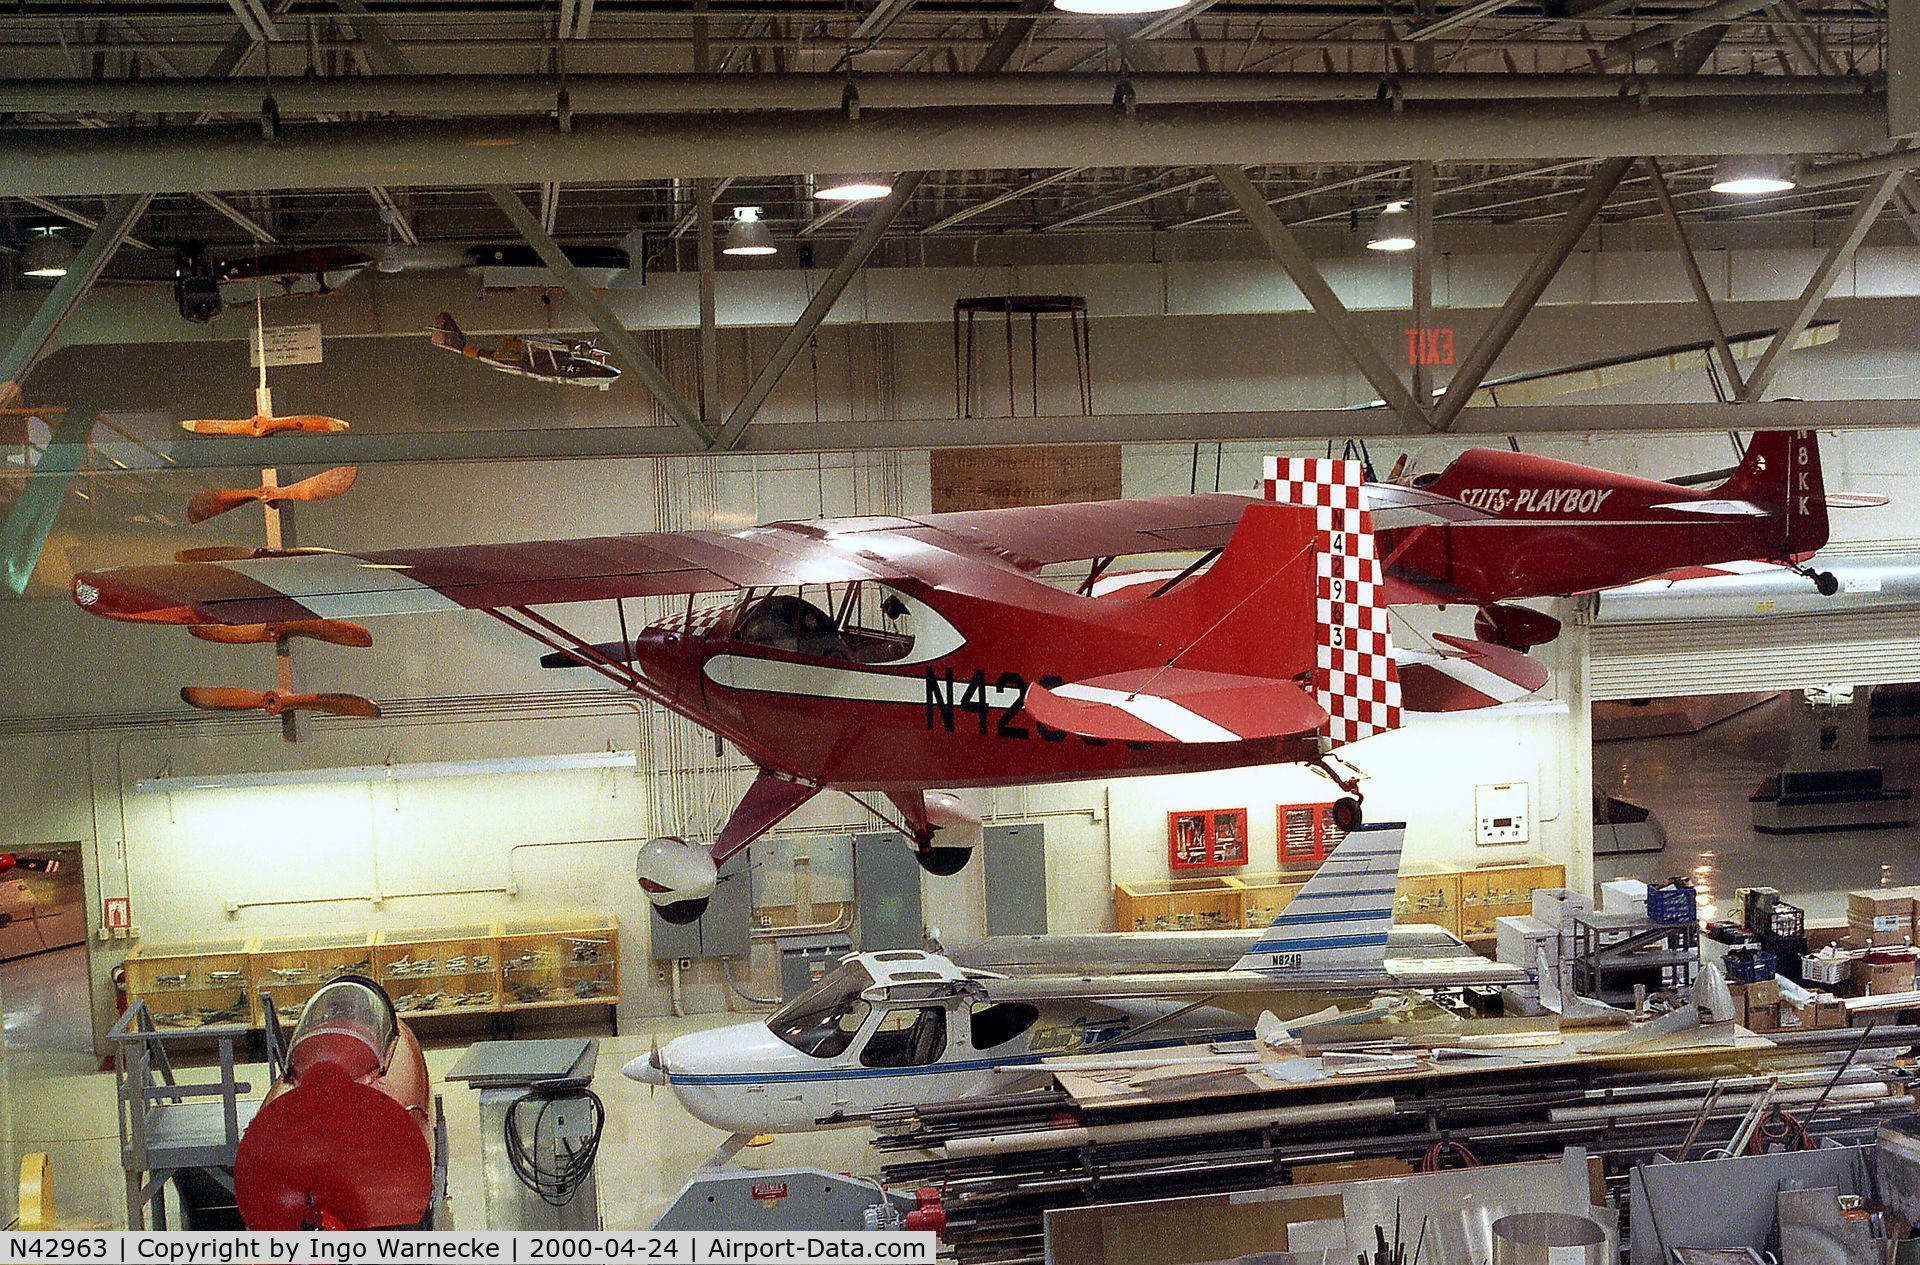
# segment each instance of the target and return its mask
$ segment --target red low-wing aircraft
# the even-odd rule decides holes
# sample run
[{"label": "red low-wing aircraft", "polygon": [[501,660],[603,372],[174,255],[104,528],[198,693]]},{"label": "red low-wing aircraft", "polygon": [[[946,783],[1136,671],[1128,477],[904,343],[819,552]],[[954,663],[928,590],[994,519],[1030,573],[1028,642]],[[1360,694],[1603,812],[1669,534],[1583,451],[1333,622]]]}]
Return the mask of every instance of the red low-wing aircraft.
[{"label": "red low-wing aircraft", "polygon": [[[744,530],[649,533],[556,542],[234,558],[80,574],[73,589],[80,606],[111,619],[194,625],[271,624],[477,608],[552,648],[547,666],[589,668],[733,741],[762,771],[709,848],[660,838],[641,850],[641,882],[664,916],[691,921],[703,911],[719,866],[824,789],[879,793],[931,872],[957,872],[977,840],[979,820],[954,794],[929,789],[1181,772],[1293,761],[1314,764],[1344,790],[1334,815],[1347,828],[1361,820],[1356,771],[1329,761],[1335,749],[1400,724],[1403,711],[1453,711],[1513,701],[1541,687],[1548,673],[1523,651],[1557,635],[1557,622],[1513,600],[1584,592],[1712,562],[1758,560],[1796,566],[1826,539],[1826,505],[1813,434],[1761,433],[1726,483],[1702,490],[1525,455],[1476,449],[1421,485],[1365,483],[1357,461],[1270,459],[1263,497],[1210,494],[901,517],[883,516],[778,523]],[[1477,605],[1481,640],[1437,634],[1394,648],[1388,605]],[[614,603],[623,638],[598,645],[568,630],[541,606]],[[625,598],[684,594],[685,607],[627,635]],[[1185,570],[1142,576],[1108,574],[1118,557],[1197,552]],[[1041,576],[1044,566],[1088,564],[1062,584]],[[697,594],[731,593],[722,604],[696,605]]]}]

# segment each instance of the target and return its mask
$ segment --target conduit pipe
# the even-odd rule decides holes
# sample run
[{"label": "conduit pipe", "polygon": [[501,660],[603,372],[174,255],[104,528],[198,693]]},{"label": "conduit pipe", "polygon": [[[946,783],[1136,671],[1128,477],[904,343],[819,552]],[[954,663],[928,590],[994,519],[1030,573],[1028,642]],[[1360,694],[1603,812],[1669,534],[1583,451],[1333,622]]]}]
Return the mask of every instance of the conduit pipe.
[{"label": "conduit pipe", "polygon": [[1226,103],[1142,107],[1129,114],[1107,106],[998,106],[864,112],[856,121],[839,111],[755,112],[576,118],[568,133],[547,122],[471,119],[283,124],[270,142],[253,125],[13,129],[0,142],[0,197],[303,188],[647,180],[865,169],[1061,168],[1092,165],[1150,168],[1273,164],[1354,164],[1432,156],[1463,162],[1695,155],[1731,145],[1746,153],[1824,154],[1868,152],[1886,147],[1888,128],[1884,93],[1851,96],[1794,96],[1764,92],[1731,97],[1565,100],[1549,104],[1476,101]]},{"label": "conduit pipe", "polygon": [[1267,1128],[1381,1119],[1396,1114],[1396,1104],[1393,1098],[1375,1098],[1346,1103],[1281,1107],[1202,1116],[1188,1116],[1105,1125],[1079,1126],[951,1139],[943,1145],[945,1156],[956,1159],[1006,1154],[1024,1151],[1129,1143]]},{"label": "conduit pipe", "polygon": [[[413,118],[460,115],[553,114],[562,90],[575,116],[692,113],[722,110],[833,111],[841,106],[847,81],[835,75],[788,73],[755,76],[629,73],[557,77],[496,74],[299,78],[129,80],[17,79],[0,82],[0,112],[189,114],[208,111],[255,115],[269,97],[283,116],[375,112]],[[1637,97],[1659,99],[1748,96],[1857,96],[1879,85],[1868,77],[1842,77],[1514,74],[1479,73],[1345,74],[1141,72],[1126,79],[1137,105],[1237,102],[1420,100],[1510,100]],[[918,109],[961,106],[1112,105],[1118,80],[1112,75],[1083,73],[953,74],[889,73],[856,77],[853,86],[863,109]]]},{"label": "conduit pipe", "polygon": [[1908,148],[1857,159],[1823,165],[1807,165],[1799,167],[1795,174],[1800,185],[1809,188],[1824,188],[1920,167],[1920,144]]},{"label": "conduit pipe", "polygon": [[[1664,1101],[1648,1102],[1624,1102],[1553,1108],[1548,1117],[1554,1123],[1617,1122],[1654,1120],[1672,1117],[1686,1117],[1698,1114],[1704,1092],[1681,1092]],[[1893,1095],[1893,1087],[1883,1080],[1838,1086],[1826,1098],[1833,1105],[1881,1101]],[[1710,1114],[1716,1116],[1743,1113],[1764,1097],[1764,1093],[1725,1094],[1715,1102]],[[1771,1096],[1773,1102],[1780,1105],[1816,1102],[1826,1093],[1822,1085],[1774,1091]]]}]

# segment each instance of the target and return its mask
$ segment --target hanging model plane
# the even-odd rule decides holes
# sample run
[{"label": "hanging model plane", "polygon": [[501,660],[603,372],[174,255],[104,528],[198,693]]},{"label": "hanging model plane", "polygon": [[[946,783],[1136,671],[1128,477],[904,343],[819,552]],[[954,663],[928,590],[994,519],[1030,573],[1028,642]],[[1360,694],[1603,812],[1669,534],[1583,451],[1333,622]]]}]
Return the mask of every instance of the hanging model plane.
[{"label": "hanging model plane", "polygon": [[620,369],[609,362],[609,353],[596,347],[592,340],[539,336],[504,336],[488,349],[466,338],[451,315],[443,311],[437,315],[430,330],[432,345],[474,360],[497,371],[548,382],[607,390],[620,375]]},{"label": "hanging model plane", "polygon": [[[1346,838],[1268,928],[1179,935],[1208,938],[1232,967],[1181,971],[1117,971],[1103,953],[1094,972],[1010,975],[964,967],[948,956],[908,949],[856,954],[766,1020],[690,1033],[627,1063],[622,1074],[640,1083],[668,1088],[694,1117],[738,1136],[828,1128],[901,1103],[948,1100],[1010,1089],[1009,1075],[1038,1071],[1043,1060],[1102,1051],[1156,1051],[1203,1042],[1241,1042],[1255,1036],[1254,1013],[1307,993],[1306,1005],[1383,990],[1526,982],[1525,970],[1487,961],[1435,928],[1392,928],[1394,890],[1406,827],[1395,823],[1366,826]],[[1380,1018],[1382,1002],[1360,1010],[1319,1009],[1284,1022],[1288,1031]]]},{"label": "hanging model plane", "polygon": [[[1548,673],[1523,651],[1557,636],[1557,621],[1516,601],[1588,592],[1698,565],[1746,558],[1791,567],[1829,588],[1804,562],[1827,538],[1827,505],[1813,433],[1762,432],[1725,483],[1707,488],[1671,484],[1520,453],[1472,449],[1417,485],[1366,483],[1358,461],[1270,459],[1263,497],[1221,493],[955,513],[788,522],[741,530],[644,533],[571,541],[295,555],[82,573],[73,582],[76,603],[109,619],[189,625],[248,624],[478,609],[551,648],[547,666],[588,668],[734,742],[762,771],[708,847],[666,837],[641,849],[640,882],[663,916],[691,922],[703,912],[722,864],[826,788],[878,793],[930,872],[957,873],[979,840],[979,816],[943,787],[989,786],[1306,762],[1342,788],[1333,815],[1344,830],[1361,822],[1358,770],[1334,761],[1337,749],[1400,725],[1404,714],[1490,707],[1537,691]],[[1396,650],[1388,627],[1389,606],[1476,606],[1479,639],[1439,634]],[[536,608],[601,602],[623,630],[620,641],[593,643]],[[1117,557],[1197,551],[1195,563],[1164,579],[1105,575]],[[625,598],[684,594],[683,609],[627,634]],[[1088,563],[1077,588],[1049,582],[1044,566]],[[724,592],[730,601],[696,606],[695,595]]]}]

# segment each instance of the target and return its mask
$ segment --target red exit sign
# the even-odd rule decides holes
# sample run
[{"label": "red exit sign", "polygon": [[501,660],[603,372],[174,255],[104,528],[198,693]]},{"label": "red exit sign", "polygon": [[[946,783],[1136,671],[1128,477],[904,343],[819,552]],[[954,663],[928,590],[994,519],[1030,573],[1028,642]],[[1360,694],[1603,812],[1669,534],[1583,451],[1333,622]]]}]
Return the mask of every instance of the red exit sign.
[{"label": "red exit sign", "polygon": [[1454,361],[1454,333],[1451,327],[1411,327],[1406,330],[1409,365],[1452,365]]}]

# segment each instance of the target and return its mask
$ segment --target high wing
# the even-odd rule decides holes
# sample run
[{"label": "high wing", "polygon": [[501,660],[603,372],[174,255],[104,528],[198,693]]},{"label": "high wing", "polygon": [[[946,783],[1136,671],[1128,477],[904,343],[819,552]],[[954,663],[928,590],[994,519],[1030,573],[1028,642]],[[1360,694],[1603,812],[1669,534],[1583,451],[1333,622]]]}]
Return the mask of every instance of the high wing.
[{"label": "high wing", "polygon": [[924,557],[928,547],[1034,571],[1047,563],[1223,547],[1252,498],[1229,494],[1187,496],[900,517],[886,516],[779,523],[736,531],[641,533],[570,540],[213,560],[82,573],[75,578],[74,600],[94,613],[124,620],[185,624],[253,624],[313,618],[354,619],[468,609],[497,609],[634,597],[726,592],[743,588],[905,579],[914,574],[889,555]]}]

